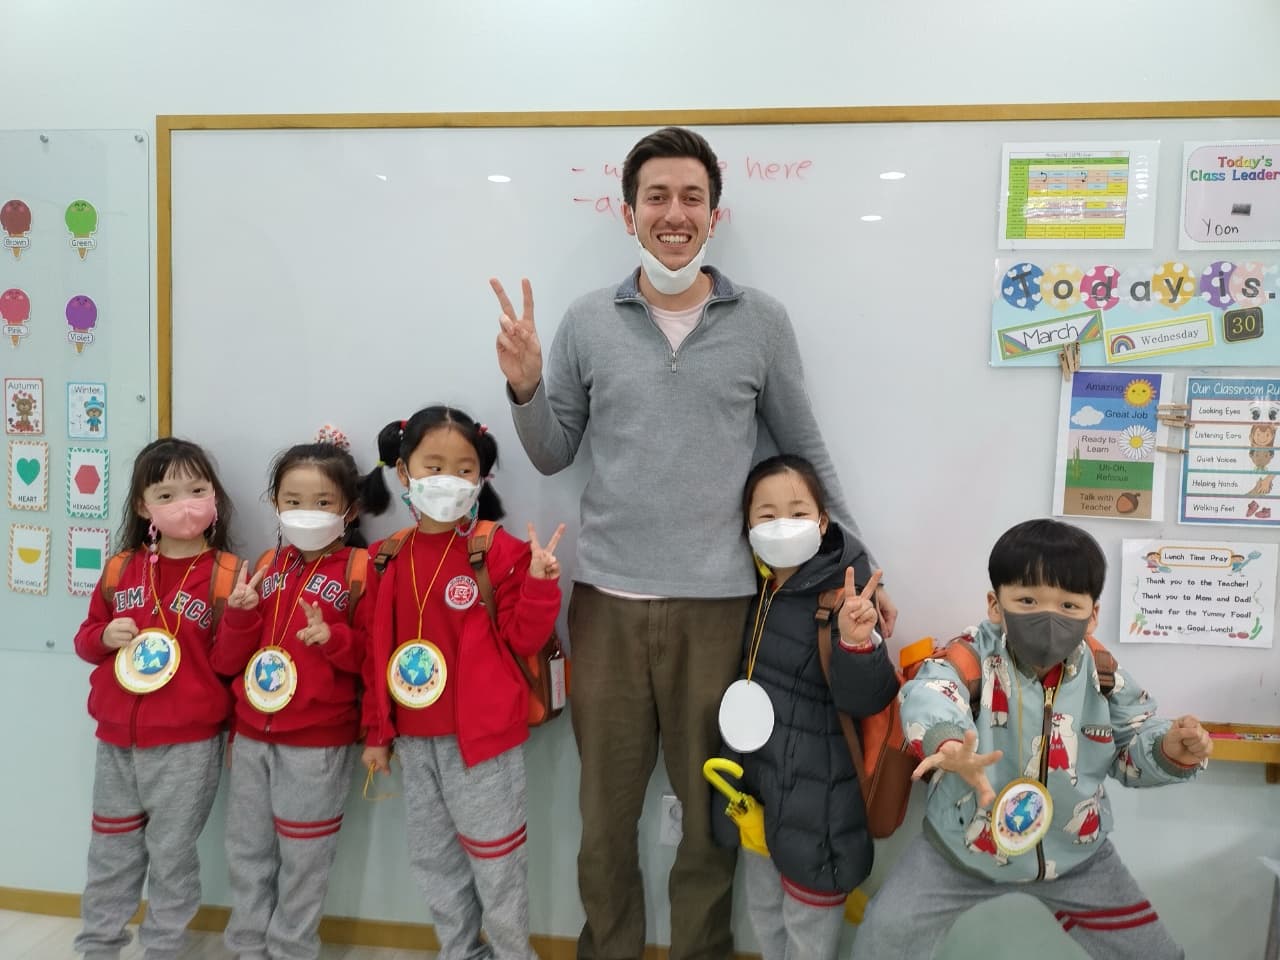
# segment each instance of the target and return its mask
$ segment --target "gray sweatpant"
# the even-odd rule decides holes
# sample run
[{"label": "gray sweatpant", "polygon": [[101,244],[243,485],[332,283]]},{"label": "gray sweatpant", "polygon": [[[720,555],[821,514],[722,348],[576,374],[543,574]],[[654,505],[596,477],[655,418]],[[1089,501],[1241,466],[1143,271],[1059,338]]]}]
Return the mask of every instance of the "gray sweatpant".
[{"label": "gray sweatpant", "polygon": [[743,864],[749,916],[760,947],[763,960],[835,960],[844,924],[844,894],[825,894],[808,890],[791,883],[781,876],[770,858],[750,851],[743,851],[740,858]]},{"label": "gray sweatpant", "polygon": [[232,912],[223,938],[229,951],[245,960],[315,960],[321,952],[318,930],[354,765],[352,747],[297,747],[276,745],[238,735],[233,741],[225,841],[229,869]]},{"label": "gray sweatpant", "polygon": [[[522,748],[516,747],[468,769],[462,760],[455,737],[399,737],[394,744],[403,766],[410,865],[431,910],[439,943],[439,960],[538,960],[529,943],[526,825],[526,778]],[[487,942],[479,938],[483,928]]]},{"label": "gray sweatpant", "polygon": [[138,906],[145,877],[149,904],[139,934],[146,960],[170,960],[178,957],[186,939],[185,929],[199,908],[201,896],[197,842],[215,799],[221,768],[224,737],[218,736],[203,741],[148,748],[122,748],[98,742],[93,793],[93,816],[85,892],[82,898],[83,930],[75,940],[74,949],[92,960],[114,960],[131,939],[125,927]]},{"label": "gray sweatpant", "polygon": [[976,904],[1007,893],[1024,893],[1036,898],[1052,910],[1065,931],[1095,960],[1184,960],[1184,953],[1171,937],[1109,841],[1104,841],[1100,849],[1087,863],[1056,880],[1011,884],[994,883],[956,869],[922,834],[913,839],[870,904],[855,945],[854,956],[883,960],[921,960],[932,957],[959,915]]}]

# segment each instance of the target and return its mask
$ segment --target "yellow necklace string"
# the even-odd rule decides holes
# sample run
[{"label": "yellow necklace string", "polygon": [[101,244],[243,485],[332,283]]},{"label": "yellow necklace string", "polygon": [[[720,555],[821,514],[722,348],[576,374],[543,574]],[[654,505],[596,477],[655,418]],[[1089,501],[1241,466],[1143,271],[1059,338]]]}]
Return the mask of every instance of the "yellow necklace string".
[{"label": "yellow necklace string", "polygon": [[[1019,764],[1018,768],[1020,776],[1026,777],[1026,769],[1023,765],[1023,742],[1021,738],[1022,730],[1023,707],[1022,687],[1017,676],[1020,672],[1015,661],[1012,668],[1011,677],[1017,688],[1017,736]],[[1037,780],[1040,760],[1048,746],[1048,741],[1052,734],[1052,722],[1048,734],[1044,733],[1042,719],[1041,730],[1041,744],[1036,756]],[[1060,671],[1058,681],[1053,687],[1045,689],[1045,704],[1047,708],[1051,708],[1056,697],[1057,690],[1062,680],[1062,675]]]},{"label": "yellow necklace string", "polygon": [[746,673],[746,680],[750,682],[758,655],[759,649],[762,639],[766,619],[773,599],[776,594],[776,589],[766,595],[770,579],[763,579],[761,589],[756,609],[756,613],[752,628],[751,641],[748,648],[748,655]]},{"label": "yellow necklace string", "polygon": [[418,629],[417,634],[420,638],[424,631],[424,618],[425,606],[438,576],[447,557],[452,544],[457,536],[456,526],[452,532],[438,564],[424,593],[419,596],[414,553],[414,547],[417,530],[411,535],[409,547],[410,551],[410,569],[415,601],[418,606]]},{"label": "yellow necklace string", "polygon": [[[278,630],[281,597],[287,585],[288,571],[282,571],[280,583],[276,591],[272,622],[270,633],[271,641],[271,646],[282,646],[283,635]],[[293,602],[285,622],[286,630],[298,607],[303,592],[307,583],[328,554],[324,554],[317,559],[301,580]],[[301,554],[299,554],[299,567],[301,564]]]},{"label": "yellow necklace string", "polygon": [[[171,630],[165,617],[164,612],[156,586],[156,581],[154,569],[155,564],[147,563],[148,577],[150,589],[157,614],[165,631],[175,640],[182,623],[181,612],[178,616],[176,627]],[[208,552],[208,547],[194,557],[180,581],[174,595],[175,597],[182,592],[183,587],[198,561]]]}]

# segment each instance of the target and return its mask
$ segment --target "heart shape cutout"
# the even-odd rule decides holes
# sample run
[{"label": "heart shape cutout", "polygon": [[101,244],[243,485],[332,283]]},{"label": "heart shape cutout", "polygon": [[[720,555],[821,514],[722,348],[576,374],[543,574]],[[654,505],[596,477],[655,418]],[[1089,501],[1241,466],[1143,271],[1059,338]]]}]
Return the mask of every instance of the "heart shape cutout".
[{"label": "heart shape cutout", "polygon": [[16,462],[16,473],[23,483],[28,484],[32,484],[40,474],[41,465],[39,460],[32,458],[19,458]]}]

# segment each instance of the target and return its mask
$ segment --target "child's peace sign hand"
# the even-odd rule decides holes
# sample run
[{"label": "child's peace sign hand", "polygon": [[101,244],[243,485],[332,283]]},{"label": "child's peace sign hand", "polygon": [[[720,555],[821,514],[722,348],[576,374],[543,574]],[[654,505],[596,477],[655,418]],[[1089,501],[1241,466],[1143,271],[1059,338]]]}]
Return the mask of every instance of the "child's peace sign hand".
[{"label": "child's peace sign hand", "polygon": [[556,580],[560,574],[560,566],[554,552],[565,529],[563,522],[558,526],[545,547],[540,544],[533,524],[529,523],[527,528],[531,552],[529,574],[536,579]]},{"label": "child's peace sign hand", "polygon": [[257,607],[260,599],[258,589],[266,571],[266,566],[255,573],[251,580],[247,577],[247,562],[242,565],[236,585],[227,600],[227,606],[232,609],[250,611]]},{"label": "child's peace sign hand", "polygon": [[849,566],[846,570],[844,589],[845,599],[838,616],[838,629],[842,645],[868,649],[872,643],[872,634],[879,618],[875,600],[876,591],[883,571],[876,570],[860,594],[856,589],[853,569]]},{"label": "child's peace sign hand", "polygon": [[322,645],[328,642],[331,636],[330,630],[324,619],[321,611],[318,605],[308,603],[299,599],[299,605],[306,615],[307,621],[307,626],[297,632],[297,639],[308,645]]},{"label": "child's peace sign hand", "polygon": [[531,285],[528,279],[522,279],[523,306],[518,316],[501,283],[495,278],[490,278],[490,285],[497,297],[503,313],[499,321],[501,329],[496,343],[499,366],[519,403],[526,403],[536,390],[542,375],[542,353],[534,322],[534,307]]},{"label": "child's peace sign hand", "polygon": [[913,771],[912,780],[918,780],[931,770],[938,769],[958,775],[977,792],[978,807],[987,808],[994,802],[995,793],[985,773],[985,768],[999,761],[1004,753],[999,749],[986,754],[977,754],[977,732],[969,729],[965,734],[964,743],[952,740],[943,743],[936,753],[924,759]]}]

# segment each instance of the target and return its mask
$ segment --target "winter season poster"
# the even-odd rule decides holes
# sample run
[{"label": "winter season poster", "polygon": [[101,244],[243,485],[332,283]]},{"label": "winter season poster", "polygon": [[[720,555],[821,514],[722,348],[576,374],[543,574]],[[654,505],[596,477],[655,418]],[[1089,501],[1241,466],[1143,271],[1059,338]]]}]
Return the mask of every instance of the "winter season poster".
[{"label": "winter season poster", "polygon": [[92,440],[105,440],[107,436],[106,395],[106,384],[101,382],[82,382],[75,381],[67,383],[67,430],[69,439]]},{"label": "winter season poster", "polygon": [[1079,342],[1081,367],[1102,367],[1153,363],[1163,366],[1280,366],[1280,324],[1272,323],[1280,290],[1280,261],[1215,259],[1209,254],[1202,258],[1145,264],[1114,257],[1079,261],[1004,259],[995,260],[990,352],[990,364],[997,367],[1058,366],[1058,352],[1069,343]]},{"label": "winter season poster", "polygon": [[1280,527],[1280,464],[1277,460],[1277,433],[1280,428],[1280,379],[1189,377],[1187,383],[1188,418],[1192,425],[1187,429],[1182,471],[1179,519],[1182,523]]},{"label": "winter season poster", "polygon": [[1079,371],[1062,387],[1053,507],[1054,516],[1158,520],[1163,516],[1164,471],[1155,469],[1160,455],[1155,448],[1165,444],[1165,429],[1157,423],[1157,405],[1163,402],[1169,378],[1159,373]]},{"label": "winter season poster", "polygon": [[1121,641],[1268,648],[1273,646],[1278,547],[1275,543],[1207,541],[1134,540],[1123,540],[1121,586]]}]

